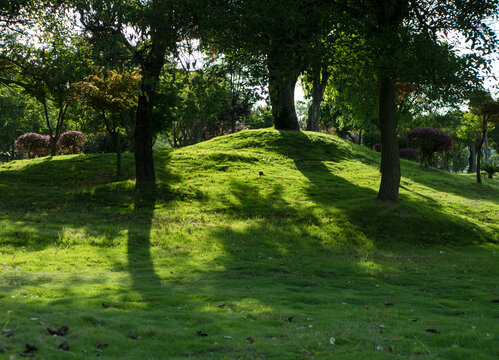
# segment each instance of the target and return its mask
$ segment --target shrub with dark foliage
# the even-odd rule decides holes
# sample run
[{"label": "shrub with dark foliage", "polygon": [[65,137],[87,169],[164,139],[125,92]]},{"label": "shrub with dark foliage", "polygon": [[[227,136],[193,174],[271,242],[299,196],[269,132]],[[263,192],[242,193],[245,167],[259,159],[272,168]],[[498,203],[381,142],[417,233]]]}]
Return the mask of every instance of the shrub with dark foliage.
[{"label": "shrub with dark foliage", "polygon": [[27,133],[18,137],[16,141],[17,151],[21,153],[24,157],[29,158],[33,158],[37,156],[47,156],[50,152],[50,140],[49,136],[37,134],[38,133]]},{"label": "shrub with dark foliage", "polygon": [[418,161],[420,160],[419,153],[416,149],[412,148],[403,148],[399,150],[399,157],[403,159],[414,161]]},{"label": "shrub with dark foliage", "polygon": [[373,150],[377,152],[381,152],[382,148],[382,147],[381,143],[377,143],[373,145]]},{"label": "shrub with dark foliage", "polygon": [[65,154],[74,154],[79,153],[82,151],[86,136],[82,132],[78,131],[67,131],[60,135],[58,142],[58,146],[61,152]]},{"label": "shrub with dark foliage", "polygon": [[406,138],[409,144],[419,150],[421,164],[428,167],[432,161],[434,152],[443,152],[450,151],[453,145],[453,140],[448,134],[441,130],[432,128],[422,127],[424,128],[417,128],[409,130],[406,134]]},{"label": "shrub with dark foliage", "polygon": [[[93,153],[112,153],[116,151],[111,135],[107,134],[100,133],[92,136],[88,136],[83,148],[84,153],[90,154]],[[122,153],[123,152],[127,151],[129,145],[128,142],[128,137],[123,134],[119,134],[120,138],[120,144]]]}]

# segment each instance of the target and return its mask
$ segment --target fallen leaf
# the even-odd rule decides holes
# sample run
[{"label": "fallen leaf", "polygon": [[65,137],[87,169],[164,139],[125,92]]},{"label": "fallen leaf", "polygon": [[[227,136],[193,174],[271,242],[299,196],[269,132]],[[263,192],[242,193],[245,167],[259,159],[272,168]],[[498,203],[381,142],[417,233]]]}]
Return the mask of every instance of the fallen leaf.
[{"label": "fallen leaf", "polygon": [[491,302],[494,303],[499,303],[499,299],[492,299]]},{"label": "fallen leaf", "polygon": [[69,330],[69,327],[67,326],[62,326],[62,327],[58,329],[58,335],[63,336],[65,336]]},{"label": "fallen leaf", "polygon": [[312,353],[306,350],[307,349],[304,349],[300,350],[301,353],[308,356],[312,356]]},{"label": "fallen leaf", "polygon": [[403,337],[399,336],[393,336],[391,339],[391,341],[399,341],[403,340]]},{"label": "fallen leaf", "polygon": [[394,351],[393,347],[391,345],[388,347],[388,351],[391,353],[395,352]]},{"label": "fallen leaf", "polygon": [[393,306],[393,303],[391,302],[385,302],[384,305],[387,306]]},{"label": "fallen leaf", "polygon": [[417,322],[419,320],[415,319],[410,319],[409,321],[413,322]]},{"label": "fallen leaf", "polygon": [[31,344],[25,344],[26,349],[25,352],[26,353],[33,351],[37,351],[38,349],[35,345]]},{"label": "fallen leaf", "polygon": [[429,328],[430,329],[426,329],[426,333],[427,332],[433,333],[440,334],[440,330],[439,332],[438,330]]},{"label": "fallen leaf", "polygon": [[65,341],[59,345],[59,349],[60,348],[63,350],[68,351],[70,348],[67,342],[68,341]]},{"label": "fallen leaf", "polygon": [[291,323],[293,322],[293,316],[291,316],[287,318],[286,317],[285,321]]},{"label": "fallen leaf", "polygon": [[365,304],[364,307],[365,309],[369,309],[369,304]]},{"label": "fallen leaf", "polygon": [[221,304],[216,307],[220,308],[224,308],[225,304]]},{"label": "fallen leaf", "polygon": [[97,348],[101,348],[109,346],[108,345],[108,343],[104,342],[100,342],[97,344]]},{"label": "fallen leaf", "polygon": [[252,337],[248,337],[244,340],[248,343],[253,344],[254,342],[254,338]]},{"label": "fallen leaf", "polygon": [[335,345],[335,338],[333,337],[331,337],[329,341],[329,342],[331,345]]},{"label": "fallen leaf", "polygon": [[204,336],[202,337],[207,336],[209,335],[205,333],[201,330],[197,330],[199,331],[196,331],[196,334],[199,336]]},{"label": "fallen leaf", "polygon": [[102,303],[102,307],[105,308],[109,308],[111,305],[107,303]]},{"label": "fallen leaf", "polygon": [[50,335],[58,335],[58,330],[54,330],[49,328],[47,328],[47,332],[48,331]]},{"label": "fallen leaf", "polygon": [[134,334],[131,330],[129,333],[129,337],[132,339],[136,339],[138,338],[136,334]]}]

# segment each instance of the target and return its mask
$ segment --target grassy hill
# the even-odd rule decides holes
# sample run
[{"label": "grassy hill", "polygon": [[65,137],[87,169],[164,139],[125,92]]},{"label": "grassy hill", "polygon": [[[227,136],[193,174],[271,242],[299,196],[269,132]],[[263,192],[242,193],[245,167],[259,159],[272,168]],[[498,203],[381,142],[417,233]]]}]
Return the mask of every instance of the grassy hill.
[{"label": "grassy hill", "polygon": [[[490,301],[499,298],[499,180],[489,178],[480,187],[472,176],[447,173],[402,160],[401,202],[380,204],[375,199],[379,183],[379,154],[329,135],[260,130],[245,131],[185,148],[156,153],[157,188],[135,192],[133,156],[124,155],[124,178],[115,179],[113,154],[64,156],[12,162],[0,166],[0,344],[6,358],[24,352],[26,343],[37,345],[34,357],[54,359],[101,357],[112,359],[302,359],[375,359],[398,358],[493,359],[499,357],[498,304]],[[46,329],[65,325],[70,329],[65,337],[50,336]],[[70,345],[69,351],[58,348],[64,340]],[[99,342],[106,342],[108,346],[97,348]]]}]

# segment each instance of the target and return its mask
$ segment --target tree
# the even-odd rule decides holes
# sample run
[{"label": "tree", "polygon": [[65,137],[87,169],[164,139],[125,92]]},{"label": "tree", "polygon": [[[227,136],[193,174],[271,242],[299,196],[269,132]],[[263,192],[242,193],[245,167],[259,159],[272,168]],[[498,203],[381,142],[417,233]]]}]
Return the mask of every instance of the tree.
[{"label": "tree", "polygon": [[89,107],[93,109],[101,115],[105,126],[113,141],[116,153],[116,175],[121,177],[121,158],[120,127],[124,122],[122,116],[130,109],[137,106],[138,90],[138,84],[142,78],[137,71],[125,71],[109,70],[105,73],[101,71],[87,77],[85,81],[79,82],[74,85],[76,97]]},{"label": "tree", "polygon": [[451,31],[462,34],[472,43],[472,47],[483,52],[489,52],[496,47],[496,38],[488,25],[484,22],[486,18],[497,13],[499,3],[495,1],[481,0],[470,2],[457,0],[447,1],[386,0],[352,1],[339,1],[350,18],[350,30],[365,39],[369,58],[364,62],[376,76],[378,87],[378,118],[382,144],[381,171],[382,176],[378,196],[378,200],[397,200],[400,181],[400,165],[397,142],[397,119],[395,115],[396,82],[409,82],[435,90],[434,92],[448,97],[464,96],[464,92],[477,77],[479,65],[484,64],[484,60],[477,55],[458,57],[450,45],[444,42],[441,35]]},{"label": "tree", "polygon": [[470,106],[470,111],[476,115],[477,123],[476,123],[478,131],[477,130],[476,149],[476,166],[477,170],[476,175],[477,179],[477,183],[481,183],[481,166],[482,150],[489,128],[492,128],[495,124],[499,123],[499,101],[493,99],[489,93],[483,90],[477,90],[472,95],[469,106]]},{"label": "tree", "polygon": [[[57,152],[57,142],[65,124],[67,111],[73,100],[72,93],[72,83],[82,78],[85,71],[85,53],[84,44],[77,39],[68,39],[66,33],[44,34],[50,37],[47,42],[37,46],[26,44],[21,40],[11,43],[10,49],[5,49],[0,55],[0,83],[9,86],[17,86],[23,88],[24,92],[37,100],[42,107],[46,125],[50,139],[50,155],[54,156]],[[52,108],[56,110],[55,115],[51,110]]]},{"label": "tree", "polygon": [[219,51],[246,64],[261,65],[255,68],[256,77],[264,73],[267,80],[269,97],[276,129],[291,130],[299,130],[294,101],[294,90],[298,77],[317,53],[315,45],[330,31],[329,23],[331,19],[329,8],[333,6],[331,2],[311,0],[279,0],[263,1],[241,0],[228,0],[216,1],[209,1],[207,15],[202,19],[201,37]]},{"label": "tree", "polygon": [[153,111],[160,75],[164,65],[166,56],[176,53],[178,43],[182,40],[187,30],[193,28],[196,0],[176,0],[126,1],[104,0],[82,1],[78,0],[73,3],[79,14],[86,33],[90,35],[95,51],[112,64],[121,63],[122,67],[129,61],[140,68],[142,78],[139,86],[140,90],[135,115],[135,152],[136,182],[137,186],[155,182],[155,175],[152,146],[153,142],[153,133],[152,129]]}]

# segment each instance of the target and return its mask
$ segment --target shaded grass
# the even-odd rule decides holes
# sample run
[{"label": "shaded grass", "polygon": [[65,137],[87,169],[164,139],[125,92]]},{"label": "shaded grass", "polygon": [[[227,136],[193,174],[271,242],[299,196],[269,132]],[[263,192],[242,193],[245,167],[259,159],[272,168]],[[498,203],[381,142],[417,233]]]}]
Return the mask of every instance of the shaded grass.
[{"label": "shaded grass", "polygon": [[[8,356],[22,352],[26,342],[38,345],[40,358],[61,359],[70,357],[145,358],[290,359],[308,357],[299,351],[305,349],[318,359],[400,358],[491,359],[499,356],[497,322],[499,311],[491,299],[499,297],[497,257],[498,229],[498,184],[496,179],[478,187],[470,177],[421,168],[404,160],[400,203],[385,205],[374,200],[379,182],[378,154],[335,138],[320,134],[265,131],[247,131],[171,152],[158,152],[156,160],[158,187],[137,195],[131,178],[133,167],[131,155],[124,156],[125,178],[113,179],[113,155],[69,156],[15,162],[0,166],[0,259],[3,266],[0,276],[0,322],[15,335],[0,337],[0,346]],[[44,328],[68,325],[71,356],[57,347],[63,339],[50,337]],[[108,341],[109,346],[98,351],[97,342]],[[134,340],[127,337],[130,330],[142,338]],[[441,334],[426,333],[427,328],[437,329]],[[196,336],[197,329],[209,334],[205,337]]]}]

